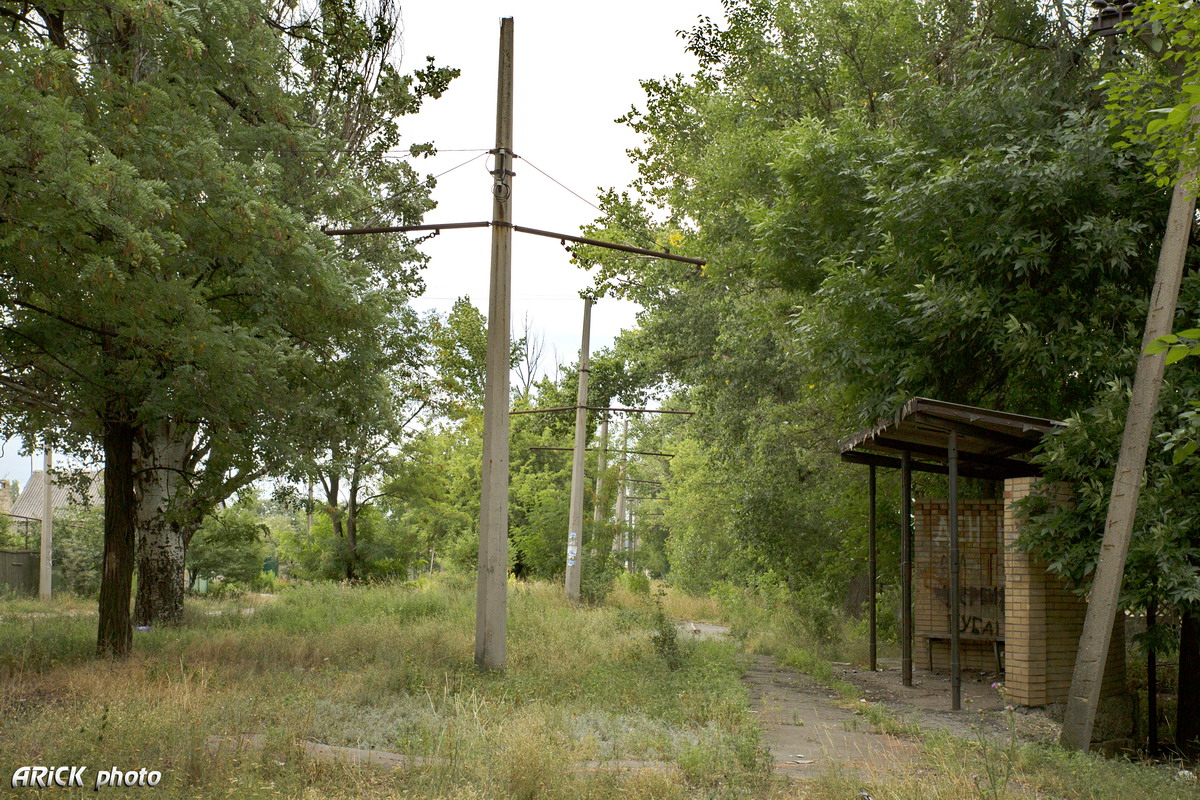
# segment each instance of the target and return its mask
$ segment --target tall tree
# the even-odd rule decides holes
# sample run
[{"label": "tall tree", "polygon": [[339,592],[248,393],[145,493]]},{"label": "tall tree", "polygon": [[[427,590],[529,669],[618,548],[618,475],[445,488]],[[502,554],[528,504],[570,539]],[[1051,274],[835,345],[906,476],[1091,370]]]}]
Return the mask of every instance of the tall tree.
[{"label": "tall tree", "polygon": [[[138,603],[134,614],[141,624],[179,621],[182,610],[183,555],[202,518],[235,492],[263,475],[290,473],[305,454],[325,446],[313,437],[313,430],[335,424],[330,409],[346,409],[344,398],[354,397],[357,410],[385,418],[392,397],[372,381],[366,363],[381,364],[381,342],[396,340],[389,328],[411,333],[413,316],[392,312],[420,289],[417,269],[425,260],[405,237],[375,237],[340,242],[342,254],[357,265],[348,276],[361,309],[359,316],[344,322],[374,335],[357,337],[352,354],[340,348],[325,353],[325,370],[337,374],[338,391],[329,391],[328,380],[314,381],[312,374],[289,373],[286,387],[259,397],[253,406],[242,409],[237,425],[221,420],[172,420],[159,423],[141,445]],[[305,7],[274,5],[260,9],[264,24],[276,32],[281,68],[277,78],[298,124],[317,134],[304,159],[279,159],[279,193],[311,219],[356,224],[361,214],[386,225],[416,222],[431,205],[428,182],[404,159],[395,157],[402,140],[397,118],[417,111],[426,97],[438,97],[458,71],[429,64],[409,76],[398,70],[398,8],[390,1],[371,5],[337,2]],[[286,141],[267,138],[259,151],[282,155]],[[282,331],[300,349],[311,345],[287,324]],[[412,145],[410,156],[433,151],[429,145]],[[325,298],[308,294],[308,304],[320,307]],[[346,359],[361,361],[358,370],[346,368]],[[350,513],[351,543],[355,515]]]},{"label": "tall tree", "polygon": [[646,82],[647,102],[624,118],[646,141],[633,154],[640,172],[629,193],[610,192],[596,234],[707,257],[702,270],[580,249],[600,288],[635,299],[646,309],[621,346],[667,385],[684,386],[707,451],[695,468],[720,466],[727,511],[717,529],[792,576],[848,535],[842,513],[825,513],[852,500],[831,483],[837,437],[888,413],[916,393],[1053,417],[1086,405],[1127,365],[1141,320],[1165,198],[1141,180],[1146,148],[1115,151],[1096,83],[1108,66],[1103,50],[1084,38],[1082,4],[936,2],[915,7],[881,2],[729,0],[724,23],[705,21],[683,36],[701,64],[696,74]]},{"label": "tall tree", "polygon": [[[326,357],[346,349],[370,308],[361,298],[378,281],[347,252],[340,253],[312,223],[312,210],[298,204],[289,167],[332,147],[325,132],[303,123],[281,77],[287,63],[267,7],[254,0],[220,0],[184,8],[162,4],[68,7],[6,5],[1,50],[4,118],[14,122],[0,131],[0,322],[0,357],[4,364],[4,426],[36,442],[51,437],[78,450],[88,449],[105,460],[105,555],[100,604],[98,651],[120,655],[131,645],[129,609],[135,530],[135,447],[165,421],[234,431],[258,404],[320,374]],[[308,187],[312,198],[367,194],[354,182],[334,173]]]}]

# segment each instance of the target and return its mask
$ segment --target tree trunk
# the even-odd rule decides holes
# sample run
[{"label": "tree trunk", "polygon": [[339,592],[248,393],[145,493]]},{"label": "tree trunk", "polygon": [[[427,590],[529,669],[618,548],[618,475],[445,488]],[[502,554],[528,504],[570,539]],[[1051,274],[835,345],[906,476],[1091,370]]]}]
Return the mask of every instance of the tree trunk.
[{"label": "tree trunk", "polygon": [[137,556],[138,580],[134,616],[137,625],[182,624],[184,589],[184,562],[187,542],[184,533],[194,529],[192,508],[181,506],[176,497],[195,435],[195,427],[165,422],[159,424],[139,442],[137,481]]},{"label": "tree trunk", "polygon": [[1176,732],[1176,745],[1181,752],[1188,755],[1194,755],[1200,752],[1200,611],[1194,607],[1185,607],[1182,612],[1178,675],[1178,698]]},{"label": "tree trunk", "polygon": [[333,530],[338,540],[345,540],[344,563],[343,573],[346,580],[352,581],[358,579],[355,565],[356,553],[356,516],[352,498],[347,514],[339,504],[340,484],[340,475],[331,468],[326,482],[327,512],[330,517]]},{"label": "tree trunk", "polygon": [[110,420],[104,422],[103,445],[105,457],[104,482],[104,551],[99,603],[99,617],[97,647],[98,654],[120,657],[130,653],[132,642],[130,604],[134,563],[135,526],[134,467],[133,456],[135,429],[127,420]]}]

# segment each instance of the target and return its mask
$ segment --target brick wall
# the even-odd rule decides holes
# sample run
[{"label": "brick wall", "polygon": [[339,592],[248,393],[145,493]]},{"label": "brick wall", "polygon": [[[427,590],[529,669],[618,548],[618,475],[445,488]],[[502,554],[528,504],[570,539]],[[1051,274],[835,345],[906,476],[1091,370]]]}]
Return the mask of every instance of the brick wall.
[{"label": "brick wall", "polygon": [[[1001,524],[1003,505],[1001,500],[959,499],[959,509],[960,633],[965,636],[983,636],[1003,639],[1005,635],[1005,579]],[[950,628],[948,499],[918,499],[914,503],[915,522],[913,568],[914,633],[914,663],[919,667],[928,667],[930,654],[934,670],[949,670],[949,643],[947,638]],[[993,672],[997,669],[994,647],[989,641],[960,640],[960,662],[963,669]]]},{"label": "brick wall", "polygon": [[[1075,657],[1086,611],[1086,603],[1067,588],[1065,582],[1047,571],[1037,559],[1010,546],[1016,539],[1019,528],[1014,503],[1032,492],[1035,478],[1016,478],[1005,481],[1003,522],[1004,540],[1004,568],[1006,576],[1006,609],[1005,686],[1014,704],[1034,706],[1065,702],[1070,686]],[[1117,616],[1102,692],[1105,697],[1124,693],[1126,688],[1123,617]],[[1059,500],[1065,502],[1066,494],[1060,492]]]}]

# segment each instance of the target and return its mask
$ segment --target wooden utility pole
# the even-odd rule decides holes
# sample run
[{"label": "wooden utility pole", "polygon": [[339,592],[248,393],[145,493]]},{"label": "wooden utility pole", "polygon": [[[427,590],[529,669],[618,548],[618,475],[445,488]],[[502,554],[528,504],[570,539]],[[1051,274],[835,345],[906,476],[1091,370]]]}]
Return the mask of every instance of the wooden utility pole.
[{"label": "wooden utility pole", "polygon": [[1137,507],[1154,416],[1157,410],[1165,363],[1165,353],[1147,354],[1146,350],[1155,339],[1171,333],[1196,204],[1193,186],[1198,172],[1194,169],[1182,173],[1175,182],[1130,402],[1116,468],[1101,548],[1078,651],[1059,744],[1066,748],[1086,751],[1089,747],[1115,619],[1119,609],[1119,596]]},{"label": "wooden utility pole", "polygon": [[475,663],[483,669],[502,669],[506,660],[506,611],[508,511],[510,323],[511,284],[513,79],[513,18],[503,18],[501,22],[499,54],[496,124],[495,168],[493,172],[493,207],[490,286],[486,365],[476,621]]},{"label": "wooden utility pole", "polygon": [[53,530],[53,487],[51,479],[52,451],[46,448],[44,456],[43,500],[41,527],[39,576],[39,598],[44,601],[49,601],[52,596],[52,552]]},{"label": "wooden utility pole", "polygon": [[571,602],[580,601],[581,571],[581,552],[583,533],[583,521],[585,454],[587,434],[588,371],[590,330],[592,299],[588,296],[585,300],[579,361],[573,461],[566,560],[566,595]]}]

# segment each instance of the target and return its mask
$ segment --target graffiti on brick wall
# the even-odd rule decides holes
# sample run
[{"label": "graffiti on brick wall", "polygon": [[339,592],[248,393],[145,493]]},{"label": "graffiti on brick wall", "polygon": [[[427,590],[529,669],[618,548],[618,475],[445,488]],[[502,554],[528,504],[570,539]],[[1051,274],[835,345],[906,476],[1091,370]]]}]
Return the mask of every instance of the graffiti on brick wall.
[{"label": "graffiti on brick wall", "polygon": [[[959,595],[960,612],[958,632],[975,635],[998,636],[1001,632],[1000,622],[1004,614],[1004,588],[1000,586],[986,586],[982,587],[960,587]],[[933,588],[933,596],[948,608],[950,604],[949,586],[944,584]]]}]

